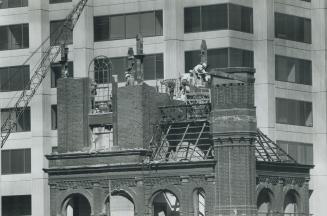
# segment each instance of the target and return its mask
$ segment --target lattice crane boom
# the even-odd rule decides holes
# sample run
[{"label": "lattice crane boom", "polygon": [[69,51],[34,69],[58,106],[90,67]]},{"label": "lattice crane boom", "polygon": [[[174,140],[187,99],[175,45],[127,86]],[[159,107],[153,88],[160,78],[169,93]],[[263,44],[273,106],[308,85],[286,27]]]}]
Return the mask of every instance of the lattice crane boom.
[{"label": "lattice crane boom", "polygon": [[[55,35],[54,39],[50,41],[50,46],[46,47],[42,52],[42,56],[36,65],[33,74],[28,83],[23,90],[15,103],[13,107],[9,112],[7,118],[3,122],[1,126],[1,148],[3,147],[9,136],[17,124],[17,120],[20,118],[27,108],[29,103],[35,94],[45,77],[50,68],[51,63],[55,61],[62,49],[62,46],[57,46],[60,39],[63,34],[65,29],[72,31],[76,24],[88,0],[80,0],[77,4],[69,14],[66,18],[64,23],[55,30],[55,32],[50,33]],[[50,40],[50,36],[45,39],[37,49],[31,54],[23,64],[24,66],[40,49]]]}]

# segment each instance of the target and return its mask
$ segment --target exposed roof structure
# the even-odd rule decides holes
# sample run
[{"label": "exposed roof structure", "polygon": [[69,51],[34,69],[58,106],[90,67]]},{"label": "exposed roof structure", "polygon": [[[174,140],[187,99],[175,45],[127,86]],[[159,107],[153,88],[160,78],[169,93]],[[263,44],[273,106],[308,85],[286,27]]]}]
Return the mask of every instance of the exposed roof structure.
[{"label": "exposed roof structure", "polygon": [[[214,155],[213,146],[213,141],[211,137],[210,126],[208,119],[210,111],[210,104],[183,104],[174,106],[160,107],[162,118],[161,124],[157,126],[156,132],[151,142],[150,147],[152,152],[151,161],[196,161],[200,160],[213,159]],[[272,140],[261,131],[258,128],[254,144],[256,160],[266,162],[293,163],[298,163]]]}]

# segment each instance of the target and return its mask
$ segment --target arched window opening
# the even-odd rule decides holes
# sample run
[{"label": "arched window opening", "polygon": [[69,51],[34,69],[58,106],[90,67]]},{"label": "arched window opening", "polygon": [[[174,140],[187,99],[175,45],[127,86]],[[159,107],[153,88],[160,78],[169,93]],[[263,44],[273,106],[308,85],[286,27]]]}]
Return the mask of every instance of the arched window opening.
[{"label": "arched window opening", "polygon": [[298,207],[299,209],[298,202],[298,195],[296,191],[292,190],[291,190],[286,194],[284,202],[284,213],[289,214],[293,214],[291,215],[298,213]]},{"label": "arched window opening", "polygon": [[152,206],[154,214],[154,216],[179,216],[180,214],[180,204],[178,198],[172,193],[168,191],[160,191],[160,192],[156,194],[153,200]]},{"label": "arched window opening", "polygon": [[193,192],[194,209],[194,216],[206,216],[206,208],[205,197],[205,193],[203,189],[198,189]]},{"label": "arched window opening", "polygon": [[135,207],[132,199],[129,195],[125,193],[117,192],[118,193],[114,193],[109,197],[107,198],[105,202],[106,210],[106,215],[115,216],[123,216],[121,215],[128,216],[134,216]]},{"label": "arched window opening", "polygon": [[258,216],[265,216],[270,214],[268,213],[271,213],[272,194],[272,192],[268,189],[266,189],[266,188],[261,190],[258,196],[257,201]]},{"label": "arched window opening", "polygon": [[79,194],[71,194],[66,200],[66,204],[64,207],[64,215],[67,216],[90,216],[91,214],[91,207],[89,202],[83,195]]}]

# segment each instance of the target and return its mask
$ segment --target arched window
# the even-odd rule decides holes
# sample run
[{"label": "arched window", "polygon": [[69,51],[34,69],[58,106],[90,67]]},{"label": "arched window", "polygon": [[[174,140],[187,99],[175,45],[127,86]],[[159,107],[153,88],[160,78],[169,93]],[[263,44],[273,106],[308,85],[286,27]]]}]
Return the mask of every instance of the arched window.
[{"label": "arched window", "polygon": [[89,202],[83,195],[79,194],[72,194],[66,199],[64,203],[63,210],[64,216],[90,216],[91,214],[91,207]]},{"label": "arched window", "polygon": [[205,193],[203,189],[196,189],[193,193],[193,200],[194,212],[194,216],[206,216],[206,208],[205,197]]},{"label": "arched window", "polygon": [[298,193],[294,190],[289,190],[291,191],[288,191],[285,197],[284,202],[284,213],[293,214],[294,214],[298,213],[299,207],[299,197]]},{"label": "arched window", "polygon": [[257,198],[257,202],[258,216],[265,216],[271,213],[271,206],[273,194],[272,194],[271,190],[265,188],[261,190]]},{"label": "arched window", "polygon": [[178,198],[172,193],[168,191],[164,190],[165,191],[161,191],[155,194],[152,205],[154,216],[179,216],[180,214],[180,204]]},{"label": "arched window", "polygon": [[115,216],[123,216],[121,215],[128,216],[134,216],[135,207],[132,199],[127,193],[123,192],[114,192],[112,195],[107,198],[105,202],[106,210],[106,215]]}]

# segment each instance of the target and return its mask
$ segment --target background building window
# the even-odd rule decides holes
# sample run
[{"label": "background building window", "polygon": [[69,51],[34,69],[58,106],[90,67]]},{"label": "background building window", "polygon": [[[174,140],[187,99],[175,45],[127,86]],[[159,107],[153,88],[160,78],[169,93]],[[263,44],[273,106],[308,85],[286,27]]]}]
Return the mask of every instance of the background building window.
[{"label": "background building window", "polygon": [[249,33],[253,33],[253,9],[251,8],[233,4],[219,4],[215,5],[209,5],[196,7],[184,8],[184,29],[185,33],[205,31],[211,31],[216,30],[227,29],[245,32]]},{"label": "background building window", "polygon": [[31,150],[29,149],[15,149],[13,150],[2,150],[1,153],[1,173],[2,175],[11,174],[17,174],[30,173],[31,171]]},{"label": "background building window", "polygon": [[147,12],[142,12],[136,13],[107,16],[94,17],[94,41],[101,41],[122,39],[135,38],[138,33],[141,33],[144,37],[153,36],[159,36],[163,34],[162,11],[151,11]]},{"label": "background building window", "polygon": [[[56,88],[57,86],[57,81],[61,76],[61,64],[59,63],[52,63],[51,66],[51,88]],[[73,62],[69,61],[71,62],[68,62],[68,77],[72,77],[74,76],[73,71],[74,71]]]},{"label": "background building window", "polygon": [[152,55],[146,55],[144,58],[144,80],[152,80],[163,79],[164,77],[163,57],[163,54],[154,54]]},{"label": "background building window", "polygon": [[299,163],[304,164],[313,165],[313,145],[309,143],[302,143],[296,142],[284,141],[278,140],[277,143],[281,148],[285,151]]},{"label": "background building window", "polygon": [[[62,43],[68,44],[72,44],[73,42],[73,31],[68,28],[64,26],[64,24],[65,20],[58,20],[54,21],[50,21],[50,44],[53,45],[59,45]],[[62,30],[60,29],[63,28]],[[60,34],[61,32],[61,36]]]},{"label": "background building window", "polygon": [[[163,79],[164,77],[164,68],[163,59],[163,55],[162,53],[160,54],[153,54],[145,55],[143,64],[144,68],[144,80],[150,80]],[[118,75],[118,82],[125,82],[125,73],[127,66],[127,57],[113,57],[115,58],[110,58],[112,64],[113,72],[114,75]]]},{"label": "background building window", "polygon": [[[253,51],[239,49],[233,48],[219,48],[217,49],[209,49],[208,52],[208,65],[209,69],[215,68],[238,67],[253,67],[254,62],[253,57]],[[198,64],[200,63],[200,52],[201,51],[198,50],[194,51],[186,51],[185,54],[185,72],[187,72],[192,69]]]},{"label": "background building window", "polygon": [[311,43],[311,20],[306,18],[295,16],[279,13],[275,13],[275,37],[278,38],[295,41],[307,43]]},{"label": "background building window", "polygon": [[18,66],[6,67],[0,68],[0,92],[13,91],[18,91],[22,90],[26,87],[29,82],[30,78],[29,66],[25,66]]},{"label": "background building window", "polygon": [[72,2],[72,0],[50,0],[49,3],[52,4],[59,3]]},{"label": "background building window", "polygon": [[17,25],[1,26],[0,27],[0,51],[3,50],[21,49],[28,48],[29,46],[29,25],[27,24],[15,24]]},{"label": "background building window", "polygon": [[57,105],[51,105],[51,128],[52,130],[56,130],[57,128]]},{"label": "background building window", "polygon": [[28,0],[1,0],[0,3],[0,9],[10,8],[23,7],[27,7],[28,5]]},{"label": "background building window", "polygon": [[108,16],[101,16],[99,17],[94,17],[94,41],[104,41],[109,39],[109,21]]},{"label": "background building window", "polygon": [[18,216],[18,215],[22,216],[24,215],[25,216],[32,215],[31,208],[31,195],[19,195],[17,196],[3,196],[1,197],[2,201],[2,216]]},{"label": "background building window", "polygon": [[[12,121],[15,122],[16,122],[16,124],[15,128],[13,128],[12,132],[23,132],[30,131],[31,129],[31,120],[30,109],[31,108],[27,107],[21,116],[18,119],[18,113],[17,113],[10,117],[12,117]],[[1,126],[9,116],[9,114],[13,108],[1,109]]]},{"label": "background building window", "polygon": [[312,127],[313,126],[312,113],[312,104],[311,102],[301,101],[289,99],[280,98],[276,98],[276,123],[293,125],[304,126]]},{"label": "background building window", "polygon": [[311,61],[307,60],[300,59],[283,56],[280,56],[276,55],[275,60],[275,79],[279,81],[296,83],[300,84],[311,85],[312,83],[312,68]]}]

